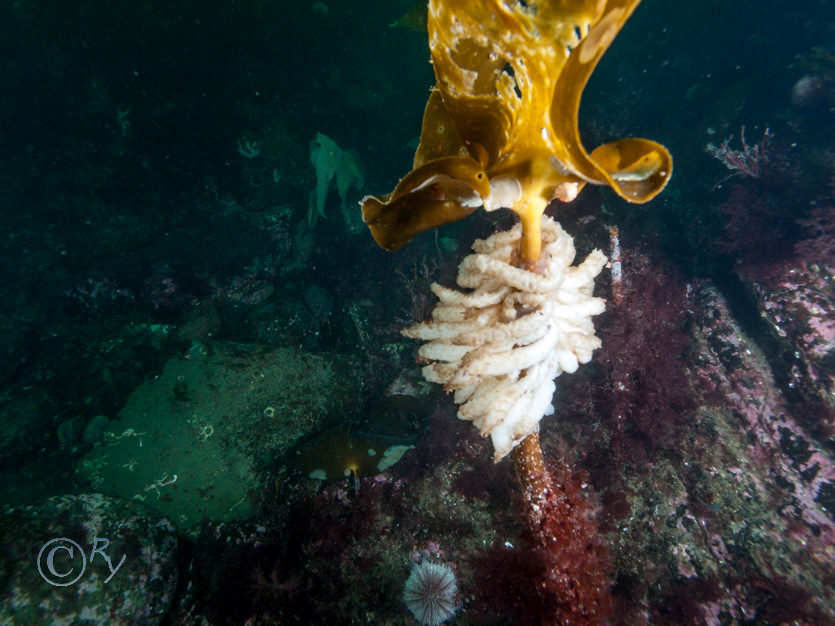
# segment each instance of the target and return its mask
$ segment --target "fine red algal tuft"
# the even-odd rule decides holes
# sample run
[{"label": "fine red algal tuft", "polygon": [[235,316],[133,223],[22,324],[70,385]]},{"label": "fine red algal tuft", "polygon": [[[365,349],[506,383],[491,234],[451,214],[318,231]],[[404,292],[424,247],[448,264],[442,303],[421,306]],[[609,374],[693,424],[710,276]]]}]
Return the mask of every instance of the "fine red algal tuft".
[{"label": "fine red algal tuft", "polygon": [[530,511],[529,520],[534,522],[530,538],[544,571],[537,584],[543,607],[542,623],[569,625],[593,625],[606,624],[613,613],[611,566],[607,545],[599,533],[592,504],[583,493],[588,487],[584,472],[574,473],[567,464],[560,462],[549,468],[553,489],[539,511]]}]

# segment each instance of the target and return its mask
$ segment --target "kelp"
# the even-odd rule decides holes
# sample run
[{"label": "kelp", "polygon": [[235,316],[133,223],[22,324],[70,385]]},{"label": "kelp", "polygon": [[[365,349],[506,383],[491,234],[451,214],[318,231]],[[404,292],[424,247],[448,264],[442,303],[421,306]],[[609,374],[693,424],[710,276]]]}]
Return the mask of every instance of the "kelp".
[{"label": "kelp", "polygon": [[489,210],[505,205],[521,217],[524,233],[522,257],[532,259],[539,257],[539,219],[552,199],[572,200],[585,184],[607,185],[628,202],[645,203],[663,190],[672,172],[672,158],[664,146],[646,139],[628,138],[600,146],[589,153],[579,139],[578,116],[582,93],[596,65],[640,0],[548,0],[521,2],[494,0],[430,0],[428,8],[428,34],[436,82],[425,109],[420,143],[414,158],[413,169],[389,195],[363,198],[363,217],[380,247],[395,251],[420,232],[464,218],[482,204]]}]

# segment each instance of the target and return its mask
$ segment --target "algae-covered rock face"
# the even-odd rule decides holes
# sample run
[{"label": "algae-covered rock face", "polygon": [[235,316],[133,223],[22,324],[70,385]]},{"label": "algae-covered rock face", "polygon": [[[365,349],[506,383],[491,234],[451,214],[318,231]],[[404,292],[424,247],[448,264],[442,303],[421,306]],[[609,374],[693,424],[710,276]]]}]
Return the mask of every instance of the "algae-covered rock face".
[{"label": "algae-covered rock face", "polygon": [[552,198],[572,199],[586,183],[607,185],[628,202],[646,202],[662,190],[672,173],[672,160],[664,146],[645,139],[629,138],[606,144],[588,153],[581,143],[577,124],[581,94],[595,66],[640,0],[546,0],[529,2],[452,0],[430,0],[428,11],[428,32],[436,83],[425,110],[421,138],[412,170],[389,195],[363,199],[363,216],[379,246],[394,251],[420,232],[461,219],[483,204],[488,209],[510,207],[520,215],[531,246],[538,239],[538,219]]},{"label": "algae-covered rock face", "polygon": [[178,575],[176,564],[177,538],[173,525],[140,504],[98,494],[83,494],[50,498],[39,504],[4,508],[0,513],[0,551],[3,555],[0,579],[0,592],[5,600],[0,605],[0,623],[21,626],[39,626],[45,624],[79,624],[117,626],[153,626],[161,621],[170,607],[176,587]]},{"label": "algae-covered rock face", "polygon": [[328,415],[344,415],[354,410],[359,395],[356,364],[346,357],[313,355],[285,348],[267,349],[241,344],[214,342],[209,349],[196,343],[188,353],[167,363],[161,374],[137,387],[115,421],[110,424],[97,446],[81,460],[79,472],[99,491],[142,502],[169,517],[182,530],[189,532],[197,528],[202,519],[225,521],[248,518],[253,512],[253,494],[259,493],[265,474],[263,470],[312,432],[327,426]]}]

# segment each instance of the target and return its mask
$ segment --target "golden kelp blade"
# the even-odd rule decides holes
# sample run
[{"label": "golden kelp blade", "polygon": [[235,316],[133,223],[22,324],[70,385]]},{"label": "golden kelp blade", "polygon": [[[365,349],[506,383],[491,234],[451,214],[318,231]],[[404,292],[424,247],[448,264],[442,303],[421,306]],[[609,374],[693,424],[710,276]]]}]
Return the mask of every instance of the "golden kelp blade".
[{"label": "golden kelp blade", "polygon": [[475,211],[490,191],[488,179],[484,169],[485,160],[483,148],[473,145],[472,150],[479,159],[471,158],[444,105],[439,91],[433,90],[426,105],[420,143],[414,157],[413,171],[401,180],[394,192],[386,196],[366,196],[361,202],[363,218],[379,246],[391,251],[397,250],[415,236],[427,230],[463,219]]},{"label": "golden kelp blade", "polygon": [[489,195],[489,185],[486,174],[480,164],[470,157],[444,157],[429,162],[413,171],[401,181],[390,196],[379,197],[367,196],[362,201],[363,218],[378,245],[387,250],[394,251],[401,247],[417,234],[438,226],[458,221],[475,211],[482,203],[481,198]]},{"label": "golden kelp blade", "polygon": [[[423,230],[458,219],[472,212],[473,192],[485,200],[490,195],[489,179],[516,180],[521,191],[510,207],[521,216],[531,251],[535,251],[539,217],[553,198],[567,196],[566,189],[588,183],[611,186],[618,195],[631,202],[647,202],[665,186],[672,172],[672,160],[664,146],[648,140],[631,138],[614,142],[588,154],[579,139],[578,116],[582,91],[599,60],[640,0],[545,0],[523,3],[506,0],[429,0],[427,27],[437,83],[425,110],[421,139],[412,171],[390,196],[364,199],[363,214],[379,244],[394,250]],[[463,179],[447,169],[454,162],[433,163],[454,157]]]},{"label": "golden kelp blade", "polygon": [[671,175],[673,166],[671,156],[665,147],[650,140],[638,138],[627,138],[599,146],[590,154],[590,160],[602,169],[609,178],[609,184],[622,197],[635,202],[645,202],[656,196],[666,185]]},{"label": "golden kelp blade", "polygon": [[[568,58],[555,86],[550,112],[552,127],[563,140],[556,149],[555,156],[560,164],[590,182],[597,184],[608,184],[621,198],[634,203],[644,203],[656,196],[667,184],[672,173],[672,157],[663,145],[642,138],[628,138],[598,147],[590,155],[585,151],[579,136],[578,117],[582,93],[596,65],[640,0],[609,0],[598,19]],[[642,159],[645,166],[639,181],[636,177],[629,181],[615,174],[628,164],[620,162],[625,160],[636,166]],[[615,160],[614,152],[623,154]],[[637,170],[632,174],[638,176]]]},{"label": "golden kelp blade", "polygon": [[440,91],[433,89],[425,107],[420,141],[414,157],[413,168],[415,169],[432,160],[449,156],[466,156],[468,151],[444,103]]}]

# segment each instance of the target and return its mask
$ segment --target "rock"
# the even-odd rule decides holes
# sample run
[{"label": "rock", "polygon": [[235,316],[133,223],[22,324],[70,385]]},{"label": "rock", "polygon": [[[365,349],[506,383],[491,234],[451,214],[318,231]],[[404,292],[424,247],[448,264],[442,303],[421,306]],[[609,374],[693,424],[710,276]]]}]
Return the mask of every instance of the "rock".
[{"label": "rock", "polygon": [[82,435],[82,439],[85,443],[92,444],[99,440],[110,423],[110,419],[103,415],[96,415],[87,422]]},{"label": "rock", "polygon": [[783,375],[789,386],[805,396],[806,402],[817,402],[835,410],[835,291],[831,273],[824,267],[807,267],[802,264],[787,263],[765,277],[750,281],[750,288],[756,300],[761,316],[769,322],[774,341],[786,356],[790,370]]},{"label": "rock", "polygon": [[261,345],[270,346],[300,346],[311,347],[315,345],[317,339],[318,325],[311,312],[307,309],[302,301],[287,297],[268,301],[256,307],[247,314],[245,323],[248,328],[251,339]]},{"label": "rock", "polygon": [[220,522],[245,519],[253,515],[254,495],[261,491],[261,481],[268,479],[262,468],[275,462],[304,437],[326,426],[329,414],[338,415],[353,411],[358,400],[357,367],[349,357],[312,355],[287,348],[268,349],[247,344],[219,342],[206,345],[195,344],[185,356],[169,360],[159,376],[142,384],[132,394],[116,420],[106,430],[99,444],[80,461],[79,472],[99,491],[143,502],[171,519],[182,531],[196,532],[202,519]]},{"label": "rock", "polygon": [[177,542],[173,524],[153,514],[142,505],[97,494],[51,497],[38,505],[4,508],[0,522],[0,592],[6,600],[0,606],[0,623],[21,626],[49,624],[68,624],[152,626],[159,623],[168,610],[172,600],[178,576],[175,561]]},{"label": "rock", "polygon": [[330,293],[324,288],[314,283],[309,283],[304,290],[303,297],[304,303],[315,318],[317,324],[321,325],[324,321],[332,312],[334,305],[334,300]]},{"label": "rock", "polygon": [[82,436],[85,426],[84,417],[79,414],[60,423],[57,429],[57,436],[59,443],[68,445],[76,443]]},{"label": "rock", "polygon": [[35,454],[44,440],[54,434],[56,426],[52,418],[54,408],[49,401],[49,391],[40,387],[32,386],[24,389],[12,388],[0,392],[0,465],[12,465],[24,462]]}]

